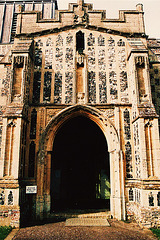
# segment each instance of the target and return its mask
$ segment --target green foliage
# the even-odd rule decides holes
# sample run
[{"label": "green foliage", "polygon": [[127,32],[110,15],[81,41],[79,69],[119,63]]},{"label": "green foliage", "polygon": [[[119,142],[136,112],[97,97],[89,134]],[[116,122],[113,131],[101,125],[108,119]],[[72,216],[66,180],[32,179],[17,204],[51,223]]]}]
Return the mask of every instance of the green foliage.
[{"label": "green foliage", "polygon": [[12,228],[11,226],[0,226],[0,240],[4,240],[10,232],[11,232]]},{"label": "green foliage", "polygon": [[154,228],[151,228],[151,230],[153,233],[154,234],[158,237],[159,240],[160,240],[160,229],[156,228],[158,229]]}]

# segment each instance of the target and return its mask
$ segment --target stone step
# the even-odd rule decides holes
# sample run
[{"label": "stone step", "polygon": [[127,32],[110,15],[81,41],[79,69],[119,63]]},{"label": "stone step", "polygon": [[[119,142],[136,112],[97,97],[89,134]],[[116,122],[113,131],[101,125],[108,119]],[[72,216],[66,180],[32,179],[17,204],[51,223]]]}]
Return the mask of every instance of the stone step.
[{"label": "stone step", "polygon": [[98,211],[100,212],[95,211],[89,212],[82,211],[78,210],[80,211],[75,211],[71,212],[73,211],[64,212],[52,213],[50,214],[50,218],[62,218],[66,219],[73,218],[94,218],[92,219],[98,218],[107,219],[111,217],[111,212],[109,211]]},{"label": "stone step", "polygon": [[106,226],[104,227],[108,226],[109,227],[110,225],[108,221],[106,220],[108,219],[97,218],[93,219],[95,218],[70,218],[72,219],[67,219],[65,225],[66,226],[83,226],[90,227],[95,226],[99,227]]},{"label": "stone step", "polygon": [[104,218],[105,219],[110,218],[111,213],[109,212],[99,212],[97,213],[92,213],[84,214],[80,214],[79,213],[78,218]]}]

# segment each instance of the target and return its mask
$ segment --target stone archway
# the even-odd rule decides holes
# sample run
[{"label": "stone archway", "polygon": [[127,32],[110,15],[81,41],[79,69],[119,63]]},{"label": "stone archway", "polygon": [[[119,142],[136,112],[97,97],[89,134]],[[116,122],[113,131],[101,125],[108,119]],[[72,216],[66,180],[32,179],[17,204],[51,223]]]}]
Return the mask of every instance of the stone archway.
[{"label": "stone archway", "polygon": [[51,194],[50,190],[51,178],[51,161],[53,148],[53,144],[57,133],[63,124],[68,120],[78,116],[83,116],[89,119],[99,126],[105,136],[108,147],[108,151],[110,156],[110,178],[111,190],[110,205],[111,214],[118,219],[125,219],[125,209],[124,186],[123,161],[121,152],[120,147],[119,137],[115,127],[111,120],[106,117],[103,113],[96,108],[82,105],[76,105],[65,109],[58,113],[48,124],[46,128],[41,137],[40,143],[40,147],[38,156],[37,169],[37,189],[36,212],[36,217],[42,219],[50,214],[51,208]]},{"label": "stone archway", "polygon": [[53,210],[69,208],[74,208],[78,209],[87,208],[102,208],[109,209],[110,201],[110,168],[108,148],[105,136],[97,124],[93,121],[82,115],[80,115],[70,119],[62,125],[56,135],[53,145],[53,149],[51,161],[51,209]]}]

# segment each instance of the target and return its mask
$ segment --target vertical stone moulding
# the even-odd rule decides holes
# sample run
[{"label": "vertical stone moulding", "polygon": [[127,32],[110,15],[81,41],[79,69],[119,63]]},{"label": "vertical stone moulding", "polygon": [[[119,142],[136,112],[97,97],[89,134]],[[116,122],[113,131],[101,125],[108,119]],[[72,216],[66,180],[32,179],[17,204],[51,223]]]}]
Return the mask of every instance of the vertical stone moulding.
[{"label": "vertical stone moulding", "polygon": [[24,56],[15,56],[14,58],[13,75],[12,92],[12,96],[11,100],[15,102],[20,101],[21,101],[22,91],[23,74],[24,60]]},{"label": "vertical stone moulding", "polygon": [[4,176],[10,176],[12,174],[12,170],[13,156],[13,143],[15,135],[14,137],[15,122],[12,119],[11,121],[9,121],[7,126],[6,143],[5,153],[4,168]]}]

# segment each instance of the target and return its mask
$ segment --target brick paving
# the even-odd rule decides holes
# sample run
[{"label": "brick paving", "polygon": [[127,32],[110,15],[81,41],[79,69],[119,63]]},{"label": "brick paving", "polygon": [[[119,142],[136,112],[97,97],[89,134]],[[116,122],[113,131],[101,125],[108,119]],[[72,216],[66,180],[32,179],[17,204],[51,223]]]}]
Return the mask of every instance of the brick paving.
[{"label": "brick paving", "polygon": [[16,240],[47,240],[51,239],[56,240],[111,240],[109,239],[118,240],[135,240],[133,239],[142,240],[150,240],[157,239],[152,233],[150,230],[143,230],[135,223],[127,223],[120,221],[119,221],[112,219],[113,220],[109,219],[109,222],[111,226],[112,227],[67,227],[64,220],[64,222],[51,223],[39,226],[35,226],[31,227],[21,228],[13,239]]}]

